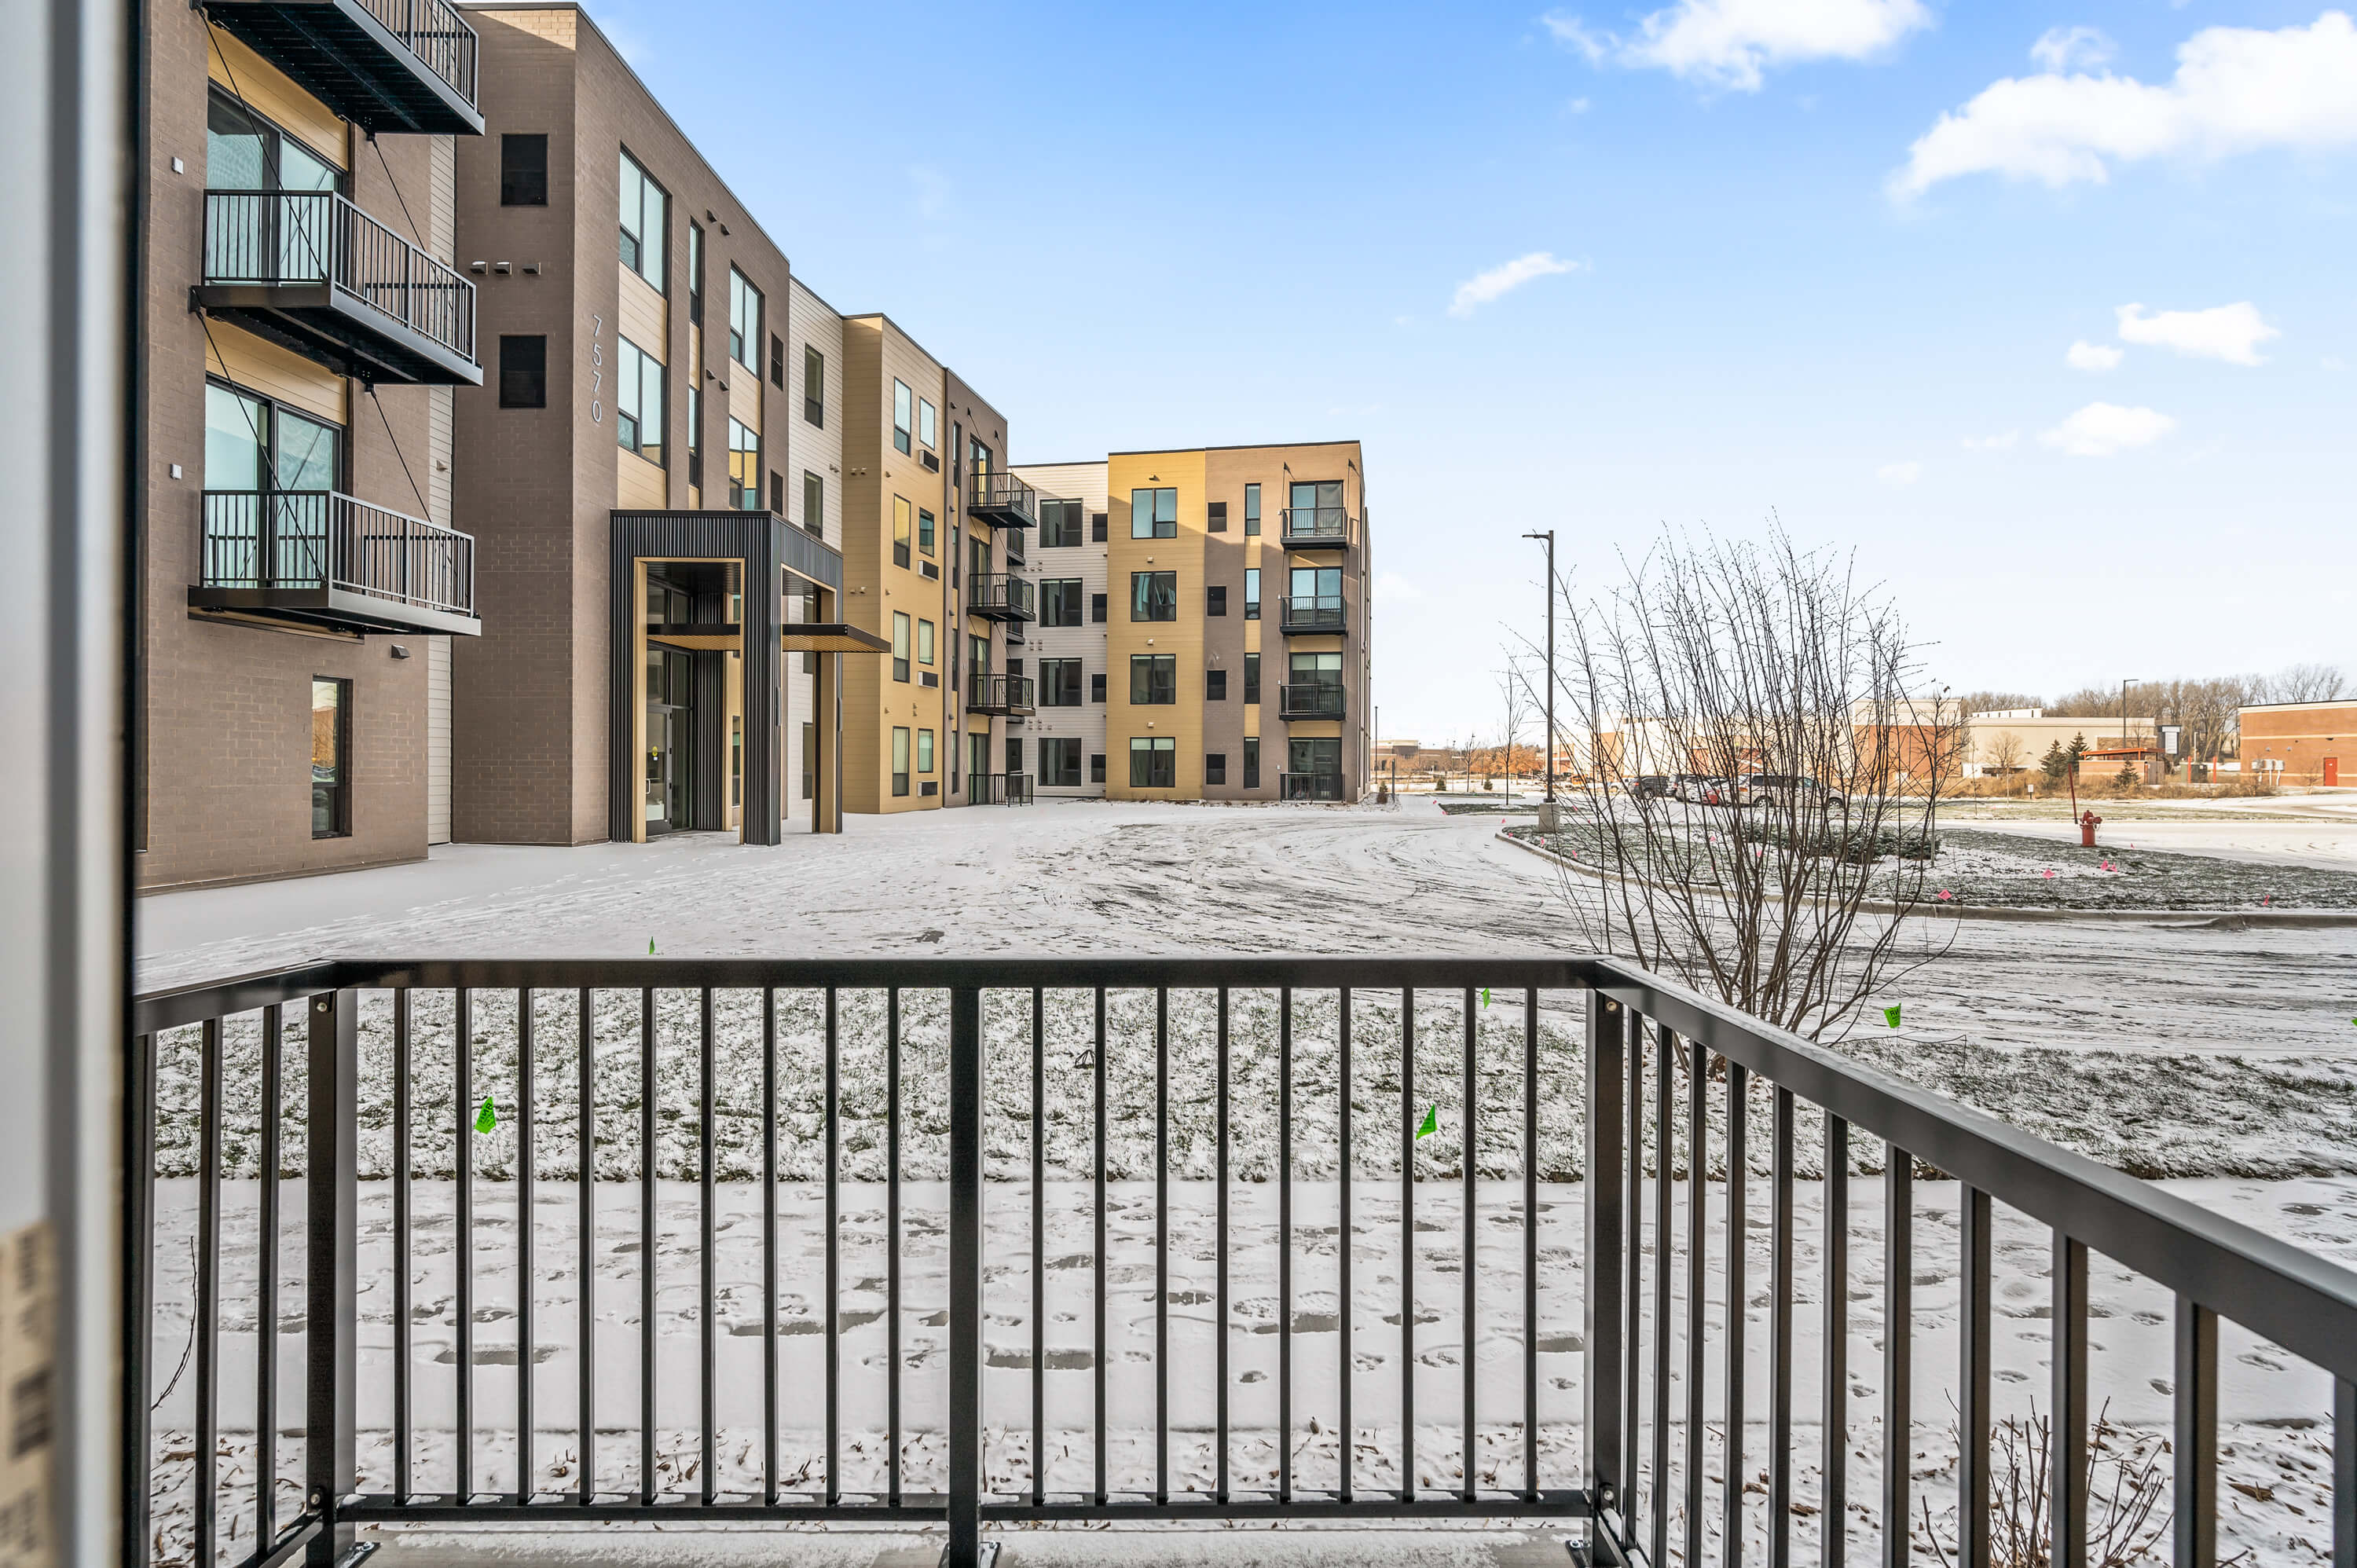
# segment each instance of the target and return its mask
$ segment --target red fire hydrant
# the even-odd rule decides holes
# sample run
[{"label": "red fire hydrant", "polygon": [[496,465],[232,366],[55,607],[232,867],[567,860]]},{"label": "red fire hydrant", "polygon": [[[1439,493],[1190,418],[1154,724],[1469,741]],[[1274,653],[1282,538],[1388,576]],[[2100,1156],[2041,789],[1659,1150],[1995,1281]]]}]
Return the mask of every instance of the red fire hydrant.
[{"label": "red fire hydrant", "polygon": [[2096,847],[2096,829],[2103,820],[2090,810],[2082,815],[2079,823],[2081,828],[2083,847]]}]

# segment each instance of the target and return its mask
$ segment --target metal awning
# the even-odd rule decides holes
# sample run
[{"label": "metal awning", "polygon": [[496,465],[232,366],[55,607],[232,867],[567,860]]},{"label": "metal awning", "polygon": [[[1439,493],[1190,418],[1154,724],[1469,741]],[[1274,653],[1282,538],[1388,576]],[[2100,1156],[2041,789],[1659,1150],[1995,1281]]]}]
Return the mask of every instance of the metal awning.
[{"label": "metal awning", "polygon": [[888,653],[892,650],[889,640],[880,636],[848,623],[798,623],[786,625],[781,630],[781,644],[784,650],[862,653]]}]

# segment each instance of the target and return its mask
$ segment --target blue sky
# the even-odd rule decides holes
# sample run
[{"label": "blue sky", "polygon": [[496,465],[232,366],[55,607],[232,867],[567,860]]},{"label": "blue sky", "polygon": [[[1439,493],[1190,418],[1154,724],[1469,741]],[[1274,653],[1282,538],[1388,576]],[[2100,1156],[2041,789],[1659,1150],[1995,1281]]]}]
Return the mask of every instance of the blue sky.
[{"label": "blue sky", "polygon": [[1377,700],[1387,736],[1490,731],[1508,613],[1534,630],[1541,600],[1533,528],[1556,528],[1562,564],[1597,582],[1664,525],[1756,534],[1772,511],[1798,540],[1844,546],[1900,600],[1943,682],[2053,693],[2083,684],[2357,658],[2357,30],[2319,5],[2147,0],[1963,5],[1930,0],[1674,0],[1664,6],[975,6],[962,11],[615,0],[592,12],[818,290],[840,309],[885,309],[1010,413],[1016,460],[1069,459],[1139,446],[1355,436],[1366,443],[1377,575]]}]

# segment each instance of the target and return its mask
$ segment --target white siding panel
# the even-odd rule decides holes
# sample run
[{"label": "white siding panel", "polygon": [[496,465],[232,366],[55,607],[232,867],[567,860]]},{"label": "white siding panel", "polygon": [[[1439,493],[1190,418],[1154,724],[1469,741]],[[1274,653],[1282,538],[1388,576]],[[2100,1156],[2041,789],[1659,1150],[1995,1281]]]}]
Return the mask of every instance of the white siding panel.
[{"label": "white siding panel", "polygon": [[426,637],[427,684],[426,761],[427,765],[427,823],[429,845],[451,843],[452,720],[452,646],[449,635]]},{"label": "white siding panel", "polygon": [[[804,472],[816,473],[823,480],[824,515],[820,521],[823,542],[839,551],[843,544],[843,424],[847,411],[844,384],[844,332],[842,317],[796,278],[789,281],[785,329],[788,341],[789,396],[781,401],[784,438],[779,468],[786,478],[788,518],[806,527],[802,478]],[[808,826],[815,803],[802,796],[803,725],[816,723],[820,713],[817,675],[803,673],[802,655],[789,653],[785,661],[784,793],[787,819]],[[824,359],[823,424],[814,426],[804,418],[803,348],[814,346]]]},{"label": "white siding panel", "polygon": [[[1082,785],[1077,789],[1040,789],[1040,793],[1069,798],[1103,798],[1106,786],[1090,780],[1089,758],[1106,752],[1106,705],[1088,700],[1093,676],[1108,673],[1106,626],[1085,619],[1088,598],[1107,592],[1108,545],[1091,540],[1084,521],[1083,543],[1076,547],[1049,549],[1042,545],[1037,531],[1030,539],[1026,570],[1034,579],[1080,577],[1082,581],[1084,623],[1079,628],[1032,627],[1028,633],[1031,659],[1080,657],[1083,664],[1082,705],[1080,709],[1041,707],[1026,726],[1035,761],[1039,738],[1079,735],[1082,741]],[[1044,496],[1082,500],[1086,514],[1107,512],[1108,464],[1102,461],[1050,465],[1013,464],[1013,471]]]}]

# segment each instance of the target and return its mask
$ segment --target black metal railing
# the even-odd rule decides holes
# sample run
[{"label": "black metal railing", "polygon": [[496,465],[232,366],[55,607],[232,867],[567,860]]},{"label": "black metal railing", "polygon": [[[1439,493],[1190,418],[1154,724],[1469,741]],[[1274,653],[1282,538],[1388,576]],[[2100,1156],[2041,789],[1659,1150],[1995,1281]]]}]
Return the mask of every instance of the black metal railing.
[{"label": "black metal railing", "polygon": [[[1908,1563],[1928,1464],[1910,1379],[1932,1321],[1957,1358],[1953,1520],[1920,1520],[1949,1562],[1987,1563],[1996,1326],[2014,1366],[2049,1360],[2053,1541],[2087,1538],[2090,1313],[2111,1316],[2124,1354],[2141,1288],[2174,1316],[2172,1364],[2126,1369],[2167,1394],[2174,1561],[2217,1562],[2220,1320],[2319,1369],[2330,1385],[2333,1561],[2357,1551],[2357,1273],[1607,957],[1225,957],[330,961],[140,998],[126,1051],[124,1554],[133,1564],[341,1562],[361,1523],[942,1520],[951,1568],[974,1568],[986,1522],[1519,1517],[1585,1520],[1593,1561],[1735,1564],[1748,1538],[1769,1562],[1840,1562],[1851,1530],[1881,1534],[1876,1562]],[[1918,1314],[1918,1243],[1927,1231],[1956,1248],[1957,1299]],[[1880,1431],[1850,1419],[1857,1340],[1879,1339]],[[1766,1280],[1755,1288],[1752,1179],[1764,1175]],[[1879,1304],[1854,1248],[1878,1229]],[[1858,1455],[1877,1455],[1878,1487],[1850,1494]],[[2089,1303],[2089,1254],[2106,1259],[2102,1304]],[[1815,1460],[1824,1480],[1804,1506],[1795,1475]],[[298,1257],[300,1308],[280,1299]]]},{"label": "black metal railing", "polygon": [[1281,515],[1281,538],[1288,545],[1303,544],[1342,547],[1348,544],[1351,521],[1345,510],[1340,507],[1285,508]]},{"label": "black metal railing", "polygon": [[1340,634],[1346,630],[1346,609],[1344,597],[1339,596],[1308,596],[1283,598],[1281,609],[1282,631],[1288,633]]},{"label": "black metal railing", "polygon": [[1283,684],[1280,693],[1280,717],[1286,719],[1338,719],[1345,715],[1345,689],[1340,683],[1321,682]]},{"label": "black metal railing", "polygon": [[471,104],[477,102],[477,68],[479,43],[475,31],[446,0],[360,0],[364,8],[437,76]]},{"label": "black metal railing", "polygon": [[331,491],[207,491],[202,494],[201,584],[204,587],[242,589],[334,589],[453,615],[473,615],[474,542],[471,536]]},{"label": "black metal railing", "polygon": [[1036,585],[1030,580],[1006,573],[972,574],[966,581],[966,609],[968,614],[1008,621],[1028,621],[1036,619]]},{"label": "black metal railing", "polygon": [[339,192],[208,190],[202,283],[214,288],[247,285],[328,287],[468,360],[474,360],[475,305],[473,284],[374,219]]},{"label": "black metal railing", "polygon": [[1008,470],[969,471],[966,477],[968,511],[996,526],[1018,528],[1036,527],[1039,512],[1037,491]]},{"label": "black metal railing", "polygon": [[969,710],[986,714],[1028,715],[1035,712],[1034,678],[1029,676],[976,672],[969,677],[967,705]]},{"label": "black metal railing", "polygon": [[1307,773],[1286,772],[1280,774],[1280,799],[1289,800],[1340,801],[1345,799],[1345,784],[1343,775],[1337,773]]},{"label": "black metal railing", "polygon": [[1026,805],[1034,803],[1035,777],[1026,773],[972,774],[969,779],[972,804]]}]

